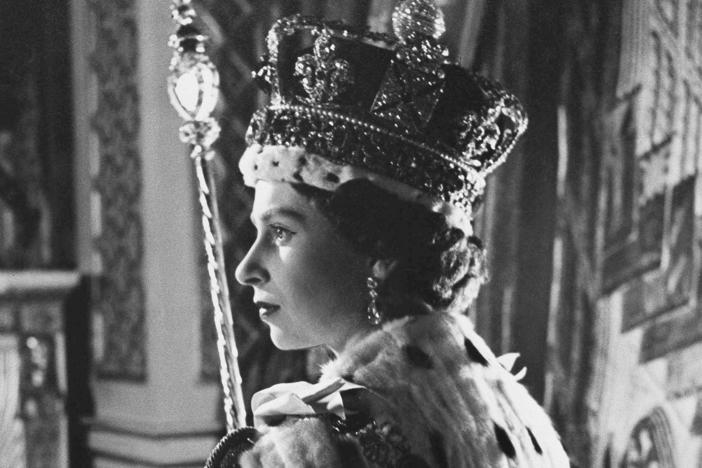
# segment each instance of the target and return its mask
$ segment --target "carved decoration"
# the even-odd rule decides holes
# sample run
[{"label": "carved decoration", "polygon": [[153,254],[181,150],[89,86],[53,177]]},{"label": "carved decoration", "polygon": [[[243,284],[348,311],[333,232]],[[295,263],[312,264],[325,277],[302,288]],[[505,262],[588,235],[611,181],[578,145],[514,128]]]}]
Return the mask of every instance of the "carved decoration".
[{"label": "carved decoration", "polygon": [[674,468],[672,435],[668,421],[662,409],[657,408],[651,414],[637,423],[632,432],[627,445],[626,451],[620,464],[620,468]]},{"label": "carved decoration", "polygon": [[96,292],[96,312],[102,316],[104,340],[103,358],[99,364],[99,375],[103,377],[142,380],[146,375],[145,337],[144,323],[145,309],[142,270],[143,236],[141,218],[141,168],[139,146],[139,100],[137,84],[137,41],[136,8],[134,0],[108,1],[88,0],[96,20],[96,45],[91,57],[91,64],[97,78],[98,90],[98,106],[91,122],[99,140],[99,171],[94,180],[94,187],[100,199],[101,230],[96,239],[96,246],[102,262],[102,273]]},{"label": "carved decoration", "polygon": [[[628,183],[618,185],[609,183],[605,188],[607,202],[605,260],[603,274],[604,288],[609,291],[625,283],[632,285],[625,293],[629,307],[625,307],[623,327],[627,329],[668,310],[686,303],[691,298],[693,269],[692,258],[695,227],[693,221],[695,198],[695,156],[699,149],[701,117],[700,96],[702,92],[698,73],[689,73],[696,69],[679,60],[687,55],[681,53],[693,33],[677,34],[677,17],[683,10],[680,2],[669,0],[650,0],[656,4],[647,9],[638,2],[628,2],[629,13],[641,18],[627,18],[624,25],[624,52],[637,50],[633,44],[643,37],[648,37],[648,53],[638,55],[636,61],[646,61],[650,66],[620,61],[627,85],[635,88],[621,100],[632,103],[634,112],[627,135],[633,135],[625,153],[615,151],[608,158],[610,169],[609,177],[624,177]],[[616,148],[629,138],[621,132],[607,137]],[[632,306],[637,302],[631,296],[639,293],[652,299],[639,301],[640,308]],[[632,81],[634,69],[639,72],[639,84]],[[684,11],[697,11],[698,6],[689,4]],[[634,203],[616,203],[619,199],[632,200]],[[624,168],[621,160],[634,162]],[[646,279],[641,279],[642,273],[650,272]],[[624,91],[621,82],[617,93]],[[660,296],[654,299],[650,291]]]},{"label": "carved decoration", "polygon": [[65,339],[63,317],[65,296],[76,284],[78,275],[72,273],[32,270],[24,272],[0,273],[0,283],[4,285],[0,294],[0,308],[13,315],[12,327],[0,331],[0,466],[36,468],[49,466],[62,468],[68,465],[65,443],[67,442],[67,418],[65,408],[66,394]]},{"label": "carved decoration", "polygon": [[[670,39],[672,32],[666,22],[660,21],[657,28],[649,29],[649,50],[646,56],[652,65],[644,68],[636,64],[627,64],[627,68],[646,73],[637,79],[643,82],[634,84],[629,76],[629,86],[636,86],[622,101],[632,107],[628,112],[634,113],[623,122],[627,125],[621,128],[620,133],[607,135],[613,149],[621,148],[625,151],[614,151],[608,158],[609,178],[624,178],[625,183],[617,185],[607,184],[606,197],[608,203],[605,252],[606,257],[603,274],[604,288],[610,290],[660,266],[665,247],[665,207],[668,202],[668,183],[671,166],[684,159],[685,154],[675,153],[675,140],[681,132],[675,133],[678,97],[681,74],[673,57],[677,56]],[[660,8],[655,11],[659,18],[662,11],[671,12],[672,2],[661,2]],[[647,10],[638,8],[636,14],[645,15]],[[620,198],[631,202],[623,204],[615,202]],[[632,28],[628,32],[635,35],[639,28]],[[684,118],[694,121],[697,117],[688,115]],[[626,38],[625,44],[631,42],[633,38]],[[613,114],[619,112],[615,106]],[[661,28],[669,28],[664,33]],[[629,70],[623,69],[628,76]]]},{"label": "carved decoration", "polygon": [[[671,353],[668,357],[668,366],[666,378],[666,393],[669,399],[678,399],[698,395],[702,396],[702,361],[699,357],[702,353],[702,343],[698,343],[684,349]],[[702,416],[702,407],[698,405],[698,409],[696,413],[696,419]]]},{"label": "carved decoration", "polygon": [[24,423],[18,416],[20,412],[20,358],[17,348],[17,338],[5,335],[0,338],[0,459],[9,466],[22,468],[26,466]]},{"label": "carved decoration", "polygon": [[[697,50],[689,46],[699,38],[701,1],[697,0],[625,0],[621,2],[582,2],[568,14],[569,43],[586,50],[594,44],[596,56],[582,55],[567,59],[564,93],[568,109],[567,172],[578,174],[564,183],[559,222],[563,223],[562,250],[553,259],[560,263],[559,278],[554,278],[560,297],[553,310],[554,354],[551,364],[553,396],[549,401],[552,413],[578,466],[597,466],[592,457],[609,450],[606,466],[635,467],[672,466],[673,446],[664,413],[660,408],[638,423],[631,434],[614,434],[621,430],[606,412],[611,403],[603,402],[604,393],[610,401],[632,400],[632,406],[640,405],[643,389],[623,389],[614,374],[625,370],[612,364],[623,362],[617,354],[630,337],[642,333],[639,362],[627,364],[640,371],[644,362],[663,357],[669,368],[668,399],[681,398],[697,391],[695,351],[676,358],[677,351],[699,347],[702,337],[699,303],[700,279],[700,189],[697,178],[702,130],[702,69]],[[587,24],[609,24],[612,43],[604,35],[587,31]],[[628,448],[610,444],[611,440],[621,440],[621,435],[630,436]],[[595,63],[602,72],[588,76],[580,72],[593,69]],[[601,167],[585,164],[601,156]],[[588,4],[593,15],[578,15]],[[581,79],[584,90],[573,85]],[[685,12],[694,12],[694,18],[685,17]],[[610,14],[621,11],[620,19]],[[623,333],[637,327],[637,333]],[[588,155],[587,147],[596,148]]]},{"label": "carved decoration", "polygon": [[[702,58],[698,53],[689,54],[691,42],[698,41],[702,6],[699,1],[656,0],[656,7],[651,9],[649,24],[652,40],[651,70],[656,69],[650,82],[654,84],[648,99],[650,111],[650,153],[657,153],[663,161],[658,169],[663,203],[667,211],[662,223],[664,263],[651,282],[661,301],[650,301],[659,304],[658,310],[652,310],[644,300],[645,319],[664,315],[659,319],[650,323],[644,333],[641,351],[641,360],[654,359],[680,347],[687,346],[702,338],[698,315],[694,310],[699,287],[693,279],[699,275],[700,267],[698,238],[700,234],[695,219],[699,207],[695,206],[699,199],[697,177],[697,161],[702,137],[702,85],[699,62]],[[669,311],[683,309],[677,315],[666,315]],[[625,321],[634,312],[624,310]],[[644,179],[642,185],[654,185]],[[693,17],[680,16],[690,12]]]},{"label": "carved decoration", "polygon": [[666,153],[661,151],[651,152],[637,158],[636,143],[638,131],[636,127],[636,96],[631,96],[614,108],[608,118],[607,148],[609,152],[605,161],[605,237],[603,273],[604,289],[609,290],[660,265],[662,252],[664,207],[663,180],[667,162]]},{"label": "carved decoration", "polygon": [[672,34],[677,35],[678,29],[678,17],[679,11],[682,1],[680,0],[655,0],[656,6]]},{"label": "carved decoration", "polygon": [[20,390],[22,397],[22,417],[26,421],[25,426],[26,435],[30,449],[27,453],[27,467],[40,467],[59,463],[57,456],[61,453],[62,431],[62,424],[64,420],[63,407],[57,381],[57,374],[66,370],[56,368],[57,363],[61,362],[57,355],[55,338],[51,336],[31,335],[21,335],[20,354],[22,361],[22,366]]},{"label": "carved decoration", "polygon": [[696,180],[695,176],[690,176],[678,183],[672,190],[672,204],[670,221],[668,227],[669,257],[664,289],[668,304],[672,307],[686,303],[689,299],[693,284],[694,267],[693,262],[694,224],[694,203]]},{"label": "carved decoration", "polygon": [[652,146],[660,145],[664,140],[668,139],[673,128],[676,102],[676,90],[677,74],[672,51],[664,45],[658,32],[653,31],[651,35],[652,39],[652,50],[654,63],[652,68],[655,78],[655,84],[652,90],[654,98],[652,103],[650,120],[651,126],[650,134]]}]

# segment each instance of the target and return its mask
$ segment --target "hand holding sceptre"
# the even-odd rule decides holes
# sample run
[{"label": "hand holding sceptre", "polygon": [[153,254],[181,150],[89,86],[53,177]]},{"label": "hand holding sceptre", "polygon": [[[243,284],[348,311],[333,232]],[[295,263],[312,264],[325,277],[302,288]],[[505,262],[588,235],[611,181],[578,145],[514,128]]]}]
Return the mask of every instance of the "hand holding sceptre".
[{"label": "hand holding sceptre", "polygon": [[172,0],[172,16],[177,25],[177,32],[171,36],[169,44],[174,50],[168,81],[168,90],[172,105],[185,121],[180,130],[180,141],[190,144],[192,149],[190,155],[194,162],[197,178],[208,270],[217,336],[217,344],[220,363],[220,376],[224,394],[224,406],[228,432],[245,425],[246,415],[241,384],[241,377],[237,361],[238,352],[236,347],[223,252],[215,187],[211,164],[214,153],[211,147],[219,136],[220,128],[216,120],[211,116],[218,98],[219,76],[216,68],[207,55],[205,45],[208,37],[202,34],[193,24],[196,13],[191,4],[191,0]]}]

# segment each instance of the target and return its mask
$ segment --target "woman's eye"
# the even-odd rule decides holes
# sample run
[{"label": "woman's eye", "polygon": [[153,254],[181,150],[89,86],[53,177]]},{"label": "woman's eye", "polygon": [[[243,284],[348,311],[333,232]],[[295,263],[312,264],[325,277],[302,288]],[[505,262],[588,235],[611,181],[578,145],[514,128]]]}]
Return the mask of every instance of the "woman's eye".
[{"label": "woman's eye", "polygon": [[277,244],[284,244],[290,241],[294,233],[288,229],[280,226],[273,225],[269,227],[273,241]]}]

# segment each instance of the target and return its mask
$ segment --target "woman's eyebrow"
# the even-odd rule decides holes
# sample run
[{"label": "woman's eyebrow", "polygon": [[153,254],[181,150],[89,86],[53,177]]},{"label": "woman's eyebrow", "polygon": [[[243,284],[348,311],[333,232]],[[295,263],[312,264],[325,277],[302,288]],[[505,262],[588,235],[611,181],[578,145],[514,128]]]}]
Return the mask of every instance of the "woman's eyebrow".
[{"label": "woman's eyebrow", "polygon": [[[283,207],[273,207],[263,212],[259,218],[261,222],[267,222],[271,218],[275,216],[287,217],[301,224],[305,223],[306,219],[305,215],[298,211],[291,208]],[[252,222],[255,224],[254,214],[252,211],[251,218]]]}]

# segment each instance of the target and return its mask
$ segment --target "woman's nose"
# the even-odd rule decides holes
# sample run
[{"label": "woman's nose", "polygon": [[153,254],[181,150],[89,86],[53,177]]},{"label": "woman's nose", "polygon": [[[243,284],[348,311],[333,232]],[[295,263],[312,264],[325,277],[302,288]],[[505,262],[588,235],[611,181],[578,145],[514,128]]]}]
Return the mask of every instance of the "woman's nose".
[{"label": "woman's nose", "polygon": [[252,244],[245,256],[238,265],[235,271],[235,278],[240,284],[252,286],[264,283],[269,280],[269,275],[263,264],[259,247],[257,241]]}]

